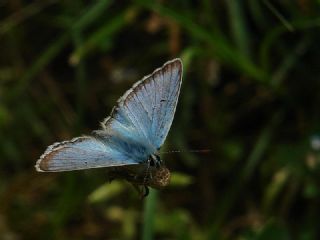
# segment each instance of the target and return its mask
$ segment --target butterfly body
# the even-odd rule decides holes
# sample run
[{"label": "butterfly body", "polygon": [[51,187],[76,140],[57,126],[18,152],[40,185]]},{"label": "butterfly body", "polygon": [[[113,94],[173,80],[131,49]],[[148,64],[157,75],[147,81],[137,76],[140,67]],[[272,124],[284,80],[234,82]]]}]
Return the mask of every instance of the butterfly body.
[{"label": "butterfly body", "polygon": [[42,172],[53,172],[68,171],[94,168],[107,167],[109,174],[114,177],[121,177],[137,185],[149,186],[157,188],[167,185],[169,183],[170,173],[159,158],[158,152],[164,141],[169,131],[174,115],[178,100],[180,90],[182,73],[182,64],[180,59],[175,59],[168,62],[158,69],[135,84],[118,100],[110,115],[101,123],[102,129],[93,131],[91,135],[75,138],[69,141],[60,142],[49,146],[45,152],[36,163],[36,170]]}]

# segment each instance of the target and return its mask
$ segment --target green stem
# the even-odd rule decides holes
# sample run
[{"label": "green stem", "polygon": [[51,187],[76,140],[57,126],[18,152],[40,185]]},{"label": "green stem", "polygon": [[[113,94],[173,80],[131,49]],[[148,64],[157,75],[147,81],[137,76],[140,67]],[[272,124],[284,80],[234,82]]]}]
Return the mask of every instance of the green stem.
[{"label": "green stem", "polygon": [[156,205],[158,196],[158,192],[156,190],[152,189],[151,188],[148,197],[146,197],[144,204],[143,227],[142,232],[142,239],[145,240],[149,240],[153,239],[154,233],[154,218],[156,209]]}]

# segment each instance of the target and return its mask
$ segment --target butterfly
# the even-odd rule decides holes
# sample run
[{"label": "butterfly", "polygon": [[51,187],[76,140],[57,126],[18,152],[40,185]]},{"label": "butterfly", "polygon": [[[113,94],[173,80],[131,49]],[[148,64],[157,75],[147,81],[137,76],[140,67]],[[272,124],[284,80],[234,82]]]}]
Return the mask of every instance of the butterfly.
[{"label": "butterfly", "polygon": [[36,163],[35,167],[38,172],[55,172],[79,170],[85,169],[106,167],[110,179],[119,178],[124,179],[133,184],[140,193],[142,192],[141,188],[144,188],[144,195],[149,194],[148,186],[157,189],[167,186],[170,180],[170,172],[161,159],[160,160],[159,151],[167,136],[173,120],[179,96],[182,80],[182,61],[179,59],[174,59],[164,64],[161,68],[156,69],[152,74],[146,76],[141,80],[135,83],[117,102],[110,115],[101,124],[101,129],[94,131],[89,135],[74,138],[71,140],[61,142],[57,142],[49,146]]}]

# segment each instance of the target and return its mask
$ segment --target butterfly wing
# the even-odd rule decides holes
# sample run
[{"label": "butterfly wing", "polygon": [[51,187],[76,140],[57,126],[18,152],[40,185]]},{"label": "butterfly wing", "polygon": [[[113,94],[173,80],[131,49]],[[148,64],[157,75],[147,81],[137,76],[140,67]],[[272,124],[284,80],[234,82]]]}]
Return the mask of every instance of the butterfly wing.
[{"label": "butterfly wing", "polygon": [[135,138],[144,143],[147,147],[153,153],[159,149],[163,143],[168,133],[172,123],[178,100],[182,79],[182,63],[180,59],[175,59],[168,62],[158,69],[138,82],[130,89],[118,100],[118,104],[114,109],[111,114],[102,124],[103,128],[107,131],[110,129],[121,129],[132,128],[135,133]]},{"label": "butterfly wing", "polygon": [[127,155],[115,149],[110,146],[105,145],[102,141],[92,136],[84,136],[82,137],[75,138],[70,141],[66,141],[54,144],[48,147],[44,154],[39,159],[36,164],[36,170],[41,172],[51,171],[49,172],[61,171],[65,171],[78,170],[90,168],[108,167],[126,165],[136,164],[138,163]]}]

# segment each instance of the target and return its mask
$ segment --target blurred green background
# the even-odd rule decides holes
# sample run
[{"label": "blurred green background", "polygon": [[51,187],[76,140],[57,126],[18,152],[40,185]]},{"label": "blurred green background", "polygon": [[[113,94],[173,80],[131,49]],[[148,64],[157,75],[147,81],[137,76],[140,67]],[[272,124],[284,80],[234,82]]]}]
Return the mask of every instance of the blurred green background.
[{"label": "blurred green background", "polygon": [[[0,239],[9,240],[31,239],[299,239],[319,239],[320,233],[320,60],[320,2],[311,0],[277,1],[262,0],[232,1],[189,0],[161,1],[134,0],[130,1],[64,1],[50,0],[40,1],[2,0],[0,4],[0,194]],[[147,199],[142,200],[130,185],[122,180],[108,183],[105,169],[74,172],[44,174],[35,172],[34,164],[49,144],[77,136],[98,128],[100,122],[109,114],[117,99],[135,82],[167,61],[180,56],[184,64],[184,79],[175,119],[165,145],[166,151],[179,150],[183,152],[161,155],[172,172],[172,184],[160,191],[152,191]],[[194,153],[189,151],[196,149],[211,149],[210,153]]]}]

